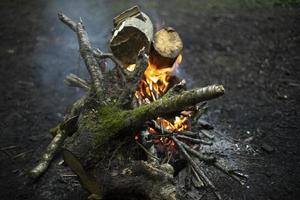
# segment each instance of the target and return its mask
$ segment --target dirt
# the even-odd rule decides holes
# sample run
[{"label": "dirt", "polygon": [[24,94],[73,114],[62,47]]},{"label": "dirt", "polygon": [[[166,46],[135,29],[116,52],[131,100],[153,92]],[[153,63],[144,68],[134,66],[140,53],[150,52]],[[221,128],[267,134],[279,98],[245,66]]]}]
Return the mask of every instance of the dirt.
[{"label": "dirt", "polygon": [[[56,13],[62,11],[78,20],[80,16],[84,21],[94,46],[106,50],[112,24],[112,18],[116,13],[137,3],[150,15],[157,27],[172,26],[180,33],[184,43],[183,61],[178,74],[185,78],[191,87],[197,87],[215,83],[223,83],[226,89],[226,95],[210,103],[209,113],[203,118],[212,123],[221,134],[220,138],[230,141],[236,148],[229,152],[223,142],[219,146],[226,153],[225,158],[231,161],[249,175],[249,181],[242,187],[220,174],[214,181],[225,199],[298,199],[300,184],[299,132],[300,88],[300,5],[295,3],[287,4],[280,1],[208,1],[175,1],[169,2],[150,1],[144,2],[122,1],[87,1],[82,2],[56,1],[17,1],[1,0],[0,5],[0,60],[1,70],[0,89],[1,93],[0,104],[0,199],[86,199],[88,194],[83,190],[77,180],[67,168],[59,164],[61,157],[57,158],[47,173],[38,182],[31,182],[25,174],[38,160],[42,152],[51,139],[48,130],[61,120],[67,105],[74,101],[81,93],[73,88],[68,88],[63,83],[64,76],[72,72],[84,77],[86,73],[82,62],[79,58],[77,43],[73,34],[57,20]],[[203,199],[211,197],[203,195]]]}]

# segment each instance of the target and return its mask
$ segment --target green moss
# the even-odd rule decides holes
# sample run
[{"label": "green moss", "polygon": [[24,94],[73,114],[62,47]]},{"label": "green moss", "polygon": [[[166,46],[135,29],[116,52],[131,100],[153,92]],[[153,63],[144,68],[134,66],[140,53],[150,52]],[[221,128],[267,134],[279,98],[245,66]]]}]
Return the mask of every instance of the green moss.
[{"label": "green moss", "polygon": [[118,103],[113,103],[106,105],[102,105],[97,109],[93,109],[86,113],[83,118],[82,117],[81,124],[82,126],[95,134],[96,143],[98,144],[102,144],[108,140],[113,136],[117,134],[125,127],[126,120],[128,113],[128,111],[123,111],[120,107]]}]

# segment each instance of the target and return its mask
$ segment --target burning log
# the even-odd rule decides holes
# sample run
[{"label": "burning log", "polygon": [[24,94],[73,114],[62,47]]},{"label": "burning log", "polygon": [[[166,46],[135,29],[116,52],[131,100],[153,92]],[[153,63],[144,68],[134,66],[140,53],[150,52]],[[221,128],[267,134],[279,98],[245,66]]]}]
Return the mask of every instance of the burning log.
[{"label": "burning log", "polygon": [[[98,49],[92,49],[87,33],[82,22],[76,23],[63,14],[59,14],[59,19],[77,34],[80,52],[89,73],[91,81],[86,81],[74,75],[69,75],[66,80],[68,84],[86,89],[86,94],[74,104],[66,115],[63,122],[52,130],[53,139],[37,166],[30,171],[31,177],[36,178],[43,174],[58,151],[62,150],[64,160],[67,164],[78,176],[83,187],[91,193],[91,198],[102,199],[107,197],[118,198],[114,195],[134,195],[143,199],[162,200],[175,200],[176,193],[173,176],[173,167],[166,163],[172,158],[169,154],[167,159],[161,160],[141,144],[136,141],[156,162],[136,161],[131,154],[133,150],[134,134],[146,128],[149,133],[150,143],[153,149],[152,141],[156,139],[160,140],[167,139],[178,148],[190,164],[190,174],[194,174],[199,185],[203,184],[212,188],[216,195],[220,197],[214,185],[197,165],[192,156],[194,156],[203,161],[214,164],[216,168],[223,170],[226,174],[231,175],[231,171],[227,170],[217,163],[214,157],[205,155],[191,148],[188,144],[211,145],[211,141],[206,141],[199,138],[199,134],[186,130],[186,126],[179,126],[173,125],[163,118],[175,113],[179,113],[192,107],[198,103],[219,97],[225,93],[222,85],[214,85],[185,91],[185,82],[180,82],[169,89],[168,77],[172,71],[172,65],[181,58],[182,44],[180,37],[174,29],[167,28],[156,33],[153,44],[153,48],[149,55],[150,42],[152,38],[153,27],[149,18],[136,7],[126,11],[114,19],[115,28],[111,42],[112,53],[104,53]],[[120,158],[119,164],[110,171],[111,158],[106,166],[107,155],[116,155]],[[105,59],[111,59],[117,66],[108,72],[104,64]],[[160,134],[150,134],[148,124],[153,121],[153,130],[159,131]],[[130,143],[123,151],[119,147],[120,141]],[[134,69],[130,71],[123,67],[134,62]],[[176,119],[182,124],[187,121],[187,117],[177,117]],[[172,130],[164,127],[162,123],[172,126]],[[161,124],[156,123],[159,116]],[[158,66],[163,66],[162,72]],[[131,102],[141,102],[135,105]],[[134,43],[138,43],[135,47]]]}]

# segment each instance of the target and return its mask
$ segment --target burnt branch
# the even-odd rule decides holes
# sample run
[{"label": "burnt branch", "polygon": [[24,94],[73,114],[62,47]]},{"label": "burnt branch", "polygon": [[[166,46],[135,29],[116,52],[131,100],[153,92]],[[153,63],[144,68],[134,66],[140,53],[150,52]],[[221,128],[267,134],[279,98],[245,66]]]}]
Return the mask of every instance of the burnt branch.
[{"label": "burnt branch", "polygon": [[124,102],[123,103],[123,105],[127,105],[131,103],[134,99],[134,93],[137,89],[140,80],[141,80],[148,65],[148,56],[145,51],[145,48],[142,48],[139,52],[138,56],[137,57],[136,64],[135,68],[133,72],[129,72],[127,76],[126,89],[125,87],[124,91],[120,97],[120,101]]},{"label": "burnt branch", "polygon": [[190,165],[194,168],[196,172],[200,177],[202,181],[203,181],[205,185],[212,189],[214,193],[219,200],[223,199],[222,198],[214,184],[211,181],[206,175],[199,167],[189,154],[187,152],[185,148],[182,144],[176,137],[172,136],[172,138],[175,143],[180,150],[180,151],[186,159]]}]

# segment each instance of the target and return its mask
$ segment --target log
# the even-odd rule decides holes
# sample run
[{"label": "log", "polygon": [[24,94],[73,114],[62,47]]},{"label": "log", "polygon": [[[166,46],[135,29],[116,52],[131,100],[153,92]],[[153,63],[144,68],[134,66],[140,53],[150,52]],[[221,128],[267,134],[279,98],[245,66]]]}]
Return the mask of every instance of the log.
[{"label": "log", "polygon": [[79,121],[79,127],[77,132],[65,142],[64,149],[72,153],[82,164],[84,168],[88,168],[95,162],[97,162],[97,152],[102,151],[98,149],[108,141],[123,134],[131,134],[141,130],[146,121],[166,116],[170,113],[183,110],[188,106],[204,101],[218,97],[224,94],[224,88],[220,85],[214,85],[188,91],[184,91],[179,94],[169,97],[164,97],[149,104],[143,105],[131,110],[124,110],[117,104],[113,103],[109,105],[102,105],[97,110],[93,109],[88,111],[80,116]]},{"label": "log", "polygon": [[168,28],[164,28],[159,31],[155,33],[151,50],[150,62],[159,67],[171,67],[174,63],[175,62],[177,57],[181,54],[183,48],[183,44],[181,39],[179,35],[175,30],[175,29],[171,27],[166,27]]},{"label": "log", "polygon": [[110,47],[114,56],[120,60],[123,64],[127,65],[134,64],[137,58],[139,52],[144,46],[148,55],[150,49],[152,38],[153,40],[153,25],[149,17],[144,13],[139,11],[138,7],[134,7],[122,13],[114,19],[114,26],[113,33],[112,37],[110,41]]}]

